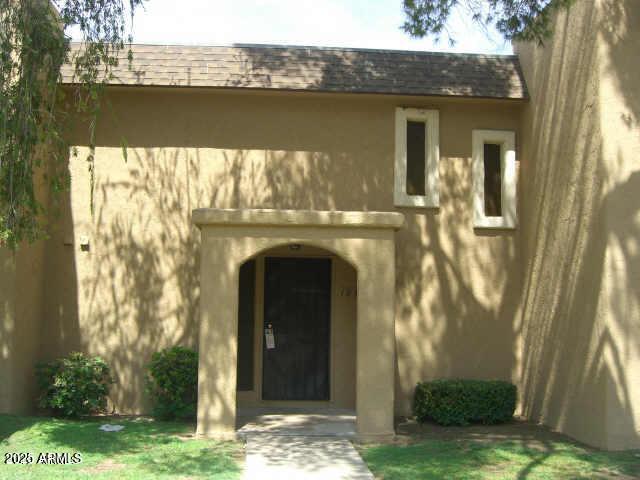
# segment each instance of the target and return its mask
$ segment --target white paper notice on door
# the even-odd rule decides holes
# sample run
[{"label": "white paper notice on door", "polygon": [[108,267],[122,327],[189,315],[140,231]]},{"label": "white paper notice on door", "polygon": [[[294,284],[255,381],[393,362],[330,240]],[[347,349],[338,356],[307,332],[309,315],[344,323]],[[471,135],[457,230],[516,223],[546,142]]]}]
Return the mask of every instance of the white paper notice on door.
[{"label": "white paper notice on door", "polygon": [[268,328],[266,329],[265,330],[265,338],[266,348],[269,349],[274,349],[275,347],[275,341],[274,337],[273,330],[272,328]]}]

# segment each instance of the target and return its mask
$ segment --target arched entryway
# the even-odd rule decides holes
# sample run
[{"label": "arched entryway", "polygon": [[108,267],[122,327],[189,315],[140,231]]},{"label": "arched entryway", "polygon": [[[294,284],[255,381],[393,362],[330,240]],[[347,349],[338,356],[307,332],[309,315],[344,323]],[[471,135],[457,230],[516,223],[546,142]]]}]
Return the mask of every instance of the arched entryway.
[{"label": "arched entryway", "polygon": [[241,264],[239,275],[237,402],[237,411],[273,407],[275,412],[290,406],[293,412],[300,408],[322,408],[356,410],[356,369],[357,273],[354,267],[335,253],[310,245],[296,243],[270,248]]},{"label": "arched entryway", "polygon": [[198,434],[212,436],[229,436],[235,433],[237,398],[239,284],[242,264],[273,248],[294,245],[306,246],[330,252],[343,260],[357,272],[357,304],[355,364],[355,400],[358,434],[365,437],[393,434],[394,354],[395,232],[404,222],[400,213],[198,209],[193,212],[193,220],[202,231],[199,388],[198,395]]}]

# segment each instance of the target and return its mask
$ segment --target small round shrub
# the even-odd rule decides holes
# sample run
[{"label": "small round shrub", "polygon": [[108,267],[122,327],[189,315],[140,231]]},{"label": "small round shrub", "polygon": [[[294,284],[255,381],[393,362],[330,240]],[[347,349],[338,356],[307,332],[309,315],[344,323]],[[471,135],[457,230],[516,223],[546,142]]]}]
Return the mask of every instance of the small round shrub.
[{"label": "small round shrub", "polygon": [[442,425],[467,425],[471,423],[493,424],[505,422],[512,419],[516,404],[517,390],[515,386],[509,382],[494,380],[489,381],[477,380],[441,379],[417,384],[414,397],[414,414],[419,422],[430,420]]},{"label": "small round shrub", "polygon": [[154,353],[148,366],[147,383],[147,390],[153,402],[153,415],[161,419],[179,419],[192,418],[196,416],[197,394],[198,355],[194,350],[185,347],[177,346]]},{"label": "small round shrub", "polygon": [[109,367],[100,357],[90,357],[78,352],[74,352],[66,357],[49,362],[43,362],[36,365],[36,377],[39,394],[38,404],[40,408],[50,409],[54,415],[68,417],[76,417],[105,411],[109,387],[113,382]]}]

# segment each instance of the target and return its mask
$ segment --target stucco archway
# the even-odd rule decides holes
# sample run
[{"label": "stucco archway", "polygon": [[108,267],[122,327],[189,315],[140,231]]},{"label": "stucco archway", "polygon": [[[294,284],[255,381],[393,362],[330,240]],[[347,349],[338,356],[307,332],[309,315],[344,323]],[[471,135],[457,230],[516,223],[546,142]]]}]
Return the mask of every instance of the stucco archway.
[{"label": "stucco archway", "polygon": [[347,261],[357,270],[358,284],[356,350],[356,409],[358,434],[366,437],[393,434],[394,372],[395,231],[402,226],[404,218],[400,213],[255,210],[196,209],[193,213],[193,221],[202,231],[199,388],[198,395],[198,434],[221,437],[234,435],[236,416],[236,394],[238,279],[240,265],[260,252],[283,244],[302,243],[319,247],[334,252]]}]

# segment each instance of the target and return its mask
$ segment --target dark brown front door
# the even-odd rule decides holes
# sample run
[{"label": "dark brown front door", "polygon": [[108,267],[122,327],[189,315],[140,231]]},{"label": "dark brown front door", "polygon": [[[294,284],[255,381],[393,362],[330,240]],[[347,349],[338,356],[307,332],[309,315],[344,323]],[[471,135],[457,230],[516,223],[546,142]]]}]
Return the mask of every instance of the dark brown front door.
[{"label": "dark brown front door", "polygon": [[329,364],[331,265],[331,259],[289,258],[265,258],[264,327],[273,333],[273,343],[268,342],[263,330],[263,375],[262,396],[264,400],[329,400]]}]

